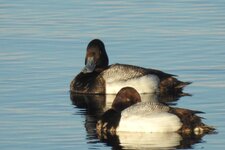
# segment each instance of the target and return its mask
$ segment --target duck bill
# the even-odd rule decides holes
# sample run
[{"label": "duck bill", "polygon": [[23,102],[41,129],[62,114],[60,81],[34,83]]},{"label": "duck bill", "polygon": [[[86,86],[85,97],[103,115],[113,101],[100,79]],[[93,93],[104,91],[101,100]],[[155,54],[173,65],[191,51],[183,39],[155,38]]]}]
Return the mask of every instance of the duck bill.
[{"label": "duck bill", "polygon": [[94,61],[94,57],[88,57],[86,61],[86,64],[82,71],[84,73],[90,73],[94,71],[96,65]]}]

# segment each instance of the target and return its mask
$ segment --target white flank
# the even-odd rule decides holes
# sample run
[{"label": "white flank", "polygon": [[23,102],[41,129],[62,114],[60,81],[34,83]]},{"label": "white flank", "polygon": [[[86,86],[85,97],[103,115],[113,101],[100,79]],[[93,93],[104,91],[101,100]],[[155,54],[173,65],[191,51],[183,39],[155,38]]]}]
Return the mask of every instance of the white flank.
[{"label": "white flank", "polygon": [[114,94],[118,93],[119,90],[124,87],[129,86],[134,88],[140,93],[154,93],[158,91],[159,79],[157,76],[153,75],[145,75],[145,76],[137,78],[126,80],[128,81],[120,81],[108,82],[107,79],[105,79],[106,83],[106,94]]},{"label": "white flank", "polygon": [[150,113],[146,112],[145,114],[130,114],[129,116],[125,116],[124,118],[123,113],[117,130],[118,131],[137,132],[174,132],[178,130],[182,125],[179,118],[175,115],[167,112],[160,112]]}]

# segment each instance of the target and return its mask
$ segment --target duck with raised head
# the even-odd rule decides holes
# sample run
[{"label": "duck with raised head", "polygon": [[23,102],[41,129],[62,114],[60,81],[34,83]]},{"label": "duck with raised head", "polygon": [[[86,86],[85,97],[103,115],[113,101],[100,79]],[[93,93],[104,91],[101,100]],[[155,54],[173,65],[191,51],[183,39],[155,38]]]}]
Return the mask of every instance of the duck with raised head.
[{"label": "duck with raised head", "polygon": [[130,87],[124,87],[117,94],[115,99],[112,104],[111,108],[105,112],[97,123],[96,128],[98,133],[109,133],[114,134],[121,131],[130,132],[174,132],[185,134],[201,135],[201,134],[213,132],[216,129],[201,122],[201,118],[195,114],[203,112],[181,108],[171,107],[161,103],[155,102],[142,102],[139,94],[134,88]]},{"label": "duck with raised head", "polygon": [[146,68],[125,64],[115,64],[109,65],[108,56],[106,52],[104,43],[98,39],[94,39],[88,44],[86,53],[85,62],[85,66],[81,72],[73,79],[70,85],[70,92],[89,94],[116,94],[122,87],[129,86],[133,87],[140,93],[173,93],[182,92],[182,89],[187,85],[191,82],[182,82],[175,78],[175,75],[169,74],[159,70],[152,69]]}]

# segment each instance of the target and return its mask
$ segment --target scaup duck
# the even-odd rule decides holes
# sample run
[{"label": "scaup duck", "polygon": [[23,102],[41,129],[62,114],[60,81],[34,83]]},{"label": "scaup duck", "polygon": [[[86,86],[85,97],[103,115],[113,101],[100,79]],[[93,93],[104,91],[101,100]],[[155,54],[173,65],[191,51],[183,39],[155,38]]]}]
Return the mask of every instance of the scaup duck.
[{"label": "scaup duck", "polygon": [[201,121],[201,117],[197,116],[196,113],[203,113],[199,111],[195,111],[187,109],[172,107],[166,105],[158,102],[139,102],[141,101],[139,93],[132,87],[125,87],[120,90],[117,95],[113,103],[111,108],[105,112],[97,123],[96,128],[98,133],[110,133],[114,134],[114,133],[122,131],[129,132],[177,132],[183,134],[187,134],[200,135],[204,133],[209,133],[216,129],[206,125]]},{"label": "scaup duck", "polygon": [[73,79],[70,85],[70,91],[75,93],[96,94],[116,94],[122,87],[129,86],[133,87],[140,93],[172,93],[181,92],[183,88],[192,82],[182,82],[175,78],[175,75],[170,74],[157,70],[153,69],[149,69],[131,65],[123,64],[116,64],[108,65],[108,57],[105,48],[104,43],[98,39],[94,39],[88,44],[86,53],[85,62],[85,66],[83,70]]}]

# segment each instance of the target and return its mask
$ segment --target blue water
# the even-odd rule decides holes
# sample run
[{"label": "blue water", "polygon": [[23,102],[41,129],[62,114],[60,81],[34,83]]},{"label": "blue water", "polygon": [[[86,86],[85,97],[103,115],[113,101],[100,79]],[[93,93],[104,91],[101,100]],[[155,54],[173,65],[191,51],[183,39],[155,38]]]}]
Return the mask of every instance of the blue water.
[{"label": "blue water", "polygon": [[[148,1],[107,1],[101,0],[97,1],[55,0],[40,0],[36,1],[24,0],[15,1],[11,0],[4,1],[0,0],[0,100],[1,104],[0,115],[0,148],[6,150],[47,149],[111,149],[115,148],[140,149],[141,144],[145,149],[158,148],[157,142],[168,141],[172,137],[156,140],[140,141],[145,138],[135,139],[136,135],[126,135],[130,141],[123,140],[124,135],[119,137],[120,144],[113,144],[110,140],[101,140],[96,136],[94,128],[97,114],[86,109],[79,105],[73,103],[70,98],[69,87],[70,82],[84,65],[85,50],[88,42],[94,38],[99,38],[104,41],[111,63],[126,63],[159,69],[166,72],[179,75],[179,79],[194,82],[184,90],[193,95],[180,98],[175,102],[176,106],[203,111],[204,122],[217,128],[217,134],[206,135],[186,148],[199,149],[225,149],[225,143],[225,47],[225,0],[186,0],[182,1],[178,0],[166,1],[162,0]],[[161,149],[181,148],[179,143]],[[146,138],[151,139],[148,134]]]}]

